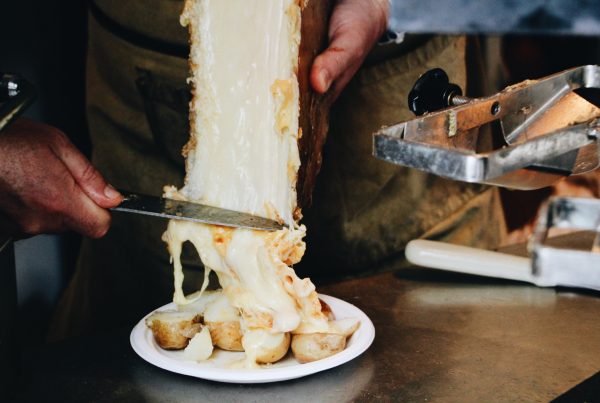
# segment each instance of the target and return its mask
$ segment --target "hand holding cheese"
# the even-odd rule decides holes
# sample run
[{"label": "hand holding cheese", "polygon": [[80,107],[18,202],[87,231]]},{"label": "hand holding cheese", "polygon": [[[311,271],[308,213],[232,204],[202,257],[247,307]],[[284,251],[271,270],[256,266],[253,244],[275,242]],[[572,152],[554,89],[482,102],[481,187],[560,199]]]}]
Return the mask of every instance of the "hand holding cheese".
[{"label": "hand holding cheese", "polygon": [[4,221],[1,225],[13,232],[31,235],[43,233],[73,230],[87,236],[96,238],[104,235],[110,226],[110,214],[105,209],[118,205],[122,199],[119,193],[107,184],[86,158],[72,145],[66,136],[56,128],[23,119],[19,119],[0,135],[0,214]]},{"label": "hand holding cheese", "polygon": [[385,0],[337,0],[329,26],[329,46],[323,53],[316,58],[311,71],[311,83],[315,91],[323,94],[330,89],[334,100],[338,96],[359,68],[373,46],[385,31],[389,13],[389,2]]},{"label": "hand holding cheese", "polygon": [[[302,92],[300,78],[307,77],[299,60],[314,53],[305,40],[322,26],[307,32],[302,25],[303,15],[313,15],[316,22],[325,23],[324,0],[187,0],[181,21],[189,27],[191,39],[190,67],[194,98],[190,104],[190,140],[183,150],[186,157],[186,179],[183,188],[165,187],[165,197],[195,201],[258,215],[278,221],[286,227],[276,232],[264,232],[171,220],[163,236],[174,264],[174,301],[182,310],[204,299],[208,275],[211,270],[217,274],[222,290],[222,297],[212,302],[201,312],[203,325],[209,329],[211,343],[228,350],[244,350],[246,358],[238,365],[251,368],[277,361],[286,355],[293,337],[297,340],[293,353],[304,362],[325,358],[341,350],[351,332],[342,334],[320,302],[312,281],[298,277],[292,267],[303,256],[305,227],[299,223],[301,215],[297,200],[296,186],[301,162],[299,139],[311,139],[311,132],[324,114],[301,106]],[[183,295],[182,245],[191,241],[206,268],[205,282],[200,292],[192,297]],[[197,360],[207,356],[210,348],[206,331],[204,337],[198,336],[189,353]],[[333,333],[336,345],[331,348],[318,348],[320,341]],[[300,124],[302,113],[313,117],[304,132]],[[169,321],[167,328],[186,338]],[[156,325],[152,325],[156,340],[161,345]]]}]

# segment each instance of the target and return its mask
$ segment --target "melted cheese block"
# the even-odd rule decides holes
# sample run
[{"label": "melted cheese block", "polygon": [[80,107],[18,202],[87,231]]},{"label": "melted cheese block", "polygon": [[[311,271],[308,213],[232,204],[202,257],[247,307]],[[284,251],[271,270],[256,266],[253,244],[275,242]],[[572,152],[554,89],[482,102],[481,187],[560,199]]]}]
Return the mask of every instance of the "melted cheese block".
[{"label": "melted cheese block", "polygon": [[179,192],[189,199],[220,207],[239,210],[283,221],[289,225],[293,224],[293,212],[296,206],[295,178],[300,162],[297,144],[298,126],[298,84],[295,74],[298,56],[300,7],[291,0],[198,0],[189,2],[181,20],[192,29],[191,59],[195,96],[191,106],[192,138],[187,151],[187,171],[186,184]]},{"label": "melted cheese block", "polygon": [[299,261],[305,250],[303,239],[305,228],[294,221],[296,206],[296,178],[299,165],[298,138],[299,101],[297,71],[301,7],[298,0],[187,0],[181,23],[189,26],[191,35],[191,61],[194,98],[190,107],[191,137],[186,149],[186,181],[183,189],[165,188],[165,197],[190,200],[271,218],[286,224],[288,228],[275,232],[264,232],[241,229],[231,229],[182,221],[171,221],[162,239],[167,242],[174,266],[175,276],[174,301],[181,306],[193,302],[182,293],[183,273],[180,258],[182,244],[188,241],[193,244],[206,268],[206,277],[211,269],[216,272],[228,301],[240,314],[247,360],[245,366],[256,366],[256,357],[286,333],[326,332],[329,328],[326,316],[322,312],[314,286],[308,279],[299,279],[290,266]]}]

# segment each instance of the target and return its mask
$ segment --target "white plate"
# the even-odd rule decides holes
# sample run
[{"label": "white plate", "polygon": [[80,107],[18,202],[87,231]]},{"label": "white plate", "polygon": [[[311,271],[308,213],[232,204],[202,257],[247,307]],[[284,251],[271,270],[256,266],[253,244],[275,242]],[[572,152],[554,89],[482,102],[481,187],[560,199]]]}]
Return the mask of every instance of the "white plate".
[{"label": "white plate", "polygon": [[[375,335],[375,330],[372,322],[360,309],[342,300],[329,296],[320,294],[319,297],[330,306],[337,319],[356,318],[360,320],[360,327],[348,340],[345,350],[330,357],[314,362],[302,364],[298,363],[289,352],[285,358],[274,364],[257,369],[233,369],[228,367],[230,363],[240,360],[244,357],[244,352],[232,352],[216,349],[209,360],[199,363],[187,360],[183,356],[183,351],[170,351],[164,350],[157,345],[151,331],[145,324],[145,320],[151,313],[142,319],[133,329],[130,336],[130,343],[134,350],[141,358],[154,365],[169,371],[195,377],[214,381],[234,383],[263,383],[281,381],[302,377],[335,367],[345,363],[360,355],[371,345]],[[175,309],[175,304],[171,303],[158,309]]]}]

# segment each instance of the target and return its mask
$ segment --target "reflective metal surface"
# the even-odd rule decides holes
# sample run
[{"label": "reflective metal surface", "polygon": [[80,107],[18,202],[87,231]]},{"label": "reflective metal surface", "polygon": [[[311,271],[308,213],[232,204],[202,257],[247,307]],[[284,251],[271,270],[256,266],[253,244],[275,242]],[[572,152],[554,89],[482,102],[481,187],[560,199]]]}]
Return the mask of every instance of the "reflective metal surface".
[{"label": "reflective metal surface", "polygon": [[195,203],[151,196],[122,191],[124,199],[120,205],[110,210],[116,211],[154,216],[159,218],[184,220],[202,223],[271,231],[282,229],[282,225],[273,220],[241,212]]},{"label": "reflective metal surface", "polygon": [[[544,206],[540,212],[530,247],[533,266],[533,273],[538,285],[551,285],[558,284],[576,287],[585,287],[600,290],[600,252],[593,249],[600,238],[600,200],[595,199],[558,197],[552,199]],[[587,230],[591,237],[581,248],[572,248],[550,242],[549,235],[554,228],[574,230]]]},{"label": "reflective metal surface", "polygon": [[[573,91],[582,88],[597,90],[600,86],[600,67],[591,65],[576,68],[535,81],[517,84],[489,97],[473,100],[465,104],[430,113],[396,125],[383,128],[373,135],[373,156],[389,162],[410,167],[455,180],[496,185],[525,190],[545,187],[564,176],[592,171],[600,166],[600,121],[592,119],[598,116],[594,109],[587,112],[590,116],[579,116],[577,106],[580,99]],[[478,147],[478,129],[497,120],[501,125],[504,146],[490,151],[479,152]],[[551,121],[553,114],[571,116],[562,123]]]},{"label": "reflective metal surface", "polygon": [[50,397],[63,401],[250,401],[332,402],[361,401],[547,401],[563,393],[600,370],[600,294],[576,293],[569,290],[542,289],[513,282],[484,279],[423,269],[407,269],[318,287],[320,291],[347,300],[362,309],[374,322],[376,329],[375,342],[366,353],[345,365],[301,379],[279,383],[258,385],[233,385],[210,382],[171,373],[152,366],[136,356],[129,346],[129,329],[54,345],[41,352],[29,352],[24,364],[25,372],[17,400],[37,400]]}]

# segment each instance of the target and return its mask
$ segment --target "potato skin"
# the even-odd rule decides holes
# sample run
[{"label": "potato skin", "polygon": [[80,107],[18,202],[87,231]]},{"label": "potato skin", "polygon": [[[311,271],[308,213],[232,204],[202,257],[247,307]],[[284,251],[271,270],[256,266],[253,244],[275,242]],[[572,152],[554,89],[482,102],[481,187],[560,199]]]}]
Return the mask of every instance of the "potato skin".
[{"label": "potato skin", "polygon": [[227,322],[205,322],[205,325],[209,328],[213,344],[224,350],[231,351],[244,351],[242,344],[242,334],[239,321],[229,321]]},{"label": "potato skin", "polygon": [[197,317],[191,320],[184,320],[176,322],[170,322],[158,320],[154,320],[150,326],[156,341],[161,348],[169,350],[178,350],[187,347],[190,337],[185,336],[190,334],[189,330],[194,324],[198,323],[200,318]]},{"label": "potato skin", "polygon": [[333,355],[343,350],[346,345],[346,336],[342,334],[326,333],[312,333],[308,334],[296,334],[292,336],[291,348],[296,360],[302,363],[306,363],[319,360]]},{"label": "potato skin", "polygon": [[263,348],[256,357],[256,362],[259,364],[264,364],[273,363],[278,361],[286,355],[289,349],[290,345],[290,333],[284,333],[282,340],[280,344],[274,348],[270,349]]}]

